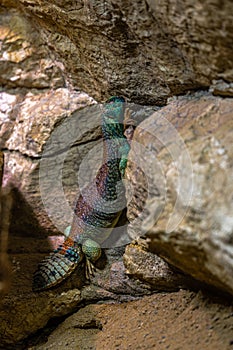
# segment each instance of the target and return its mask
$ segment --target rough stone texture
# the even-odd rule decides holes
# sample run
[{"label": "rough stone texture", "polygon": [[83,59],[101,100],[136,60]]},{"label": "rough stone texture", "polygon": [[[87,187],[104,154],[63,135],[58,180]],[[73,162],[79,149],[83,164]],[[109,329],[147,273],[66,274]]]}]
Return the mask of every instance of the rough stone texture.
[{"label": "rough stone texture", "polygon": [[[1,340],[0,349],[7,349],[10,345],[15,349],[15,344],[21,341],[38,330],[44,327],[51,318],[63,316],[75,311],[82,304],[93,302],[97,300],[108,300],[112,302],[120,302],[134,300],[145,294],[152,294],[153,288],[149,284],[130,279],[125,275],[122,260],[123,248],[118,251],[107,252],[97,264],[98,270],[95,276],[89,285],[85,280],[84,266],[82,265],[63,283],[55,288],[39,293],[33,293],[31,289],[32,285],[32,275],[35,270],[38,263],[44,256],[44,254],[31,252],[32,246],[36,251],[36,245],[38,246],[39,242],[32,239],[28,241],[21,241],[21,254],[16,247],[17,253],[10,253],[10,259],[12,267],[11,284],[11,288],[4,298],[1,299],[0,310],[0,316],[1,320],[0,327]],[[45,245],[41,248],[45,249]]]},{"label": "rough stone texture", "polygon": [[[145,104],[150,103],[164,103],[167,97],[185,92],[189,89],[196,89],[202,87],[208,87],[213,79],[223,79],[230,82],[233,77],[232,63],[233,3],[227,0],[187,1],[162,0],[158,2],[150,0],[94,1],[62,1],[21,0],[17,7],[29,14],[29,19],[41,29],[42,46],[47,44],[58,54],[67,70],[74,85],[78,86],[99,100],[114,94],[122,94],[130,98],[133,102]],[[48,70],[53,73],[53,69],[47,61],[41,71]],[[17,72],[10,84],[17,86]],[[24,49],[24,57],[28,55],[30,50]],[[5,0],[5,5],[10,2]],[[5,75],[4,81],[8,80]],[[15,63],[11,64],[16,67]]]},{"label": "rough stone texture", "polygon": [[[89,286],[84,287],[84,270],[82,266],[65,282],[53,290],[37,294],[31,292],[32,275],[37,265],[51,250],[59,245],[64,238],[61,233],[70,222],[71,212],[65,210],[66,203],[72,208],[74,201],[80,190],[92,178],[102,161],[102,144],[100,138],[100,107],[86,94],[76,90],[65,81],[63,64],[55,59],[41,38],[36,28],[31,25],[27,18],[14,9],[6,11],[2,9],[0,27],[3,56],[0,63],[1,83],[7,87],[0,91],[0,146],[5,156],[5,164],[3,181],[4,186],[10,184],[13,198],[12,217],[10,231],[7,235],[11,267],[4,270],[4,283],[11,281],[7,295],[1,300],[0,315],[2,321],[0,325],[1,345],[5,350],[7,346],[15,344],[44,326],[51,318],[64,315],[77,308],[80,302],[89,302],[93,300],[102,300],[127,301],[144,294],[148,294],[157,289],[152,284],[129,278],[125,273],[122,257],[124,249],[106,251],[98,265],[100,269]],[[6,253],[3,260],[4,266],[9,265]],[[62,189],[56,187],[57,180],[63,185]],[[63,167],[57,170],[59,163]],[[145,117],[141,113],[140,120]]]},{"label": "rough stone texture", "polygon": [[215,95],[226,97],[232,97],[233,95],[233,83],[227,83],[220,79],[220,80],[213,81],[213,84],[211,85],[209,90]]},{"label": "rough stone texture", "polygon": [[46,42],[42,38],[36,27],[29,18],[21,13],[17,9],[7,8],[9,4],[3,0],[3,6],[5,3],[6,7],[1,6],[0,13],[0,39],[2,54],[0,65],[0,72],[1,70],[0,80],[1,86],[7,86],[7,88],[21,88],[21,93],[27,89],[33,89],[56,88],[64,86],[63,66],[60,62],[56,61]]},{"label": "rough stone texture", "polygon": [[[70,201],[70,212],[77,193],[75,186],[77,182],[77,174],[70,164],[76,164],[77,169],[86,154],[96,143],[86,142],[100,138],[100,130],[98,126],[98,110],[87,111],[84,107],[92,102],[86,94],[80,93],[63,88],[59,88],[52,92],[48,91],[37,94],[29,93],[25,95],[19,105],[11,102],[5,92],[1,94],[3,100],[8,101],[8,107],[10,111],[17,109],[17,115],[14,121],[7,117],[1,120],[2,144],[5,154],[4,184],[11,182],[13,188],[14,196],[13,214],[14,218],[11,229],[15,234],[34,235],[44,230],[56,233],[64,230],[72,218],[60,209],[64,208],[61,203],[64,191],[67,202]],[[52,201],[57,206],[49,218],[44,207],[45,200],[48,206]],[[44,150],[47,146],[50,141],[51,147],[46,153],[46,159],[40,167],[41,160],[44,156]],[[63,173],[58,172],[59,162],[64,163]],[[90,117],[88,127],[86,123],[86,114]],[[59,182],[65,187],[60,189],[60,194],[58,186]],[[47,198],[46,189],[53,198]],[[51,138],[52,131],[56,132],[55,136]],[[11,129],[11,133],[5,131]],[[83,144],[78,148],[79,143]]]},{"label": "rough stone texture", "polygon": [[[3,152],[0,151],[0,233],[2,230],[2,182],[3,170],[4,160],[4,156]],[[2,237],[0,236],[1,247],[0,254],[0,294],[4,288],[4,276],[3,278],[4,272],[4,268],[2,265]]]},{"label": "rough stone texture", "polygon": [[130,185],[128,192],[129,201],[128,206],[128,216],[131,222],[129,226],[129,235],[134,238],[145,233],[150,238],[150,250],[164,258],[170,263],[200,280],[233,293],[233,256],[232,243],[233,239],[232,202],[232,155],[233,121],[232,116],[233,100],[214,97],[210,95],[195,94],[196,96],[185,97],[176,99],[140,124],[134,134],[134,138],[131,146],[130,161],[127,174]]},{"label": "rough stone texture", "polygon": [[[11,183],[14,200],[12,215],[11,230],[15,235],[24,236],[47,236],[48,232],[55,233],[62,231],[70,222],[70,213],[62,213],[61,208],[65,207],[59,201],[61,193],[55,193],[55,184],[61,174],[56,173],[56,166],[60,161],[64,161],[63,174],[63,185],[66,198],[72,208],[77,192],[77,173],[75,173],[82,159],[95,144],[100,136],[99,117],[99,107],[88,112],[83,108],[93,104],[94,100],[84,93],[74,89],[65,81],[64,68],[61,62],[55,59],[47,43],[43,41],[39,32],[26,16],[20,13],[17,9],[0,7],[0,39],[2,54],[0,62],[0,80],[2,87],[0,93],[0,148],[4,151],[5,157],[4,185]],[[57,213],[49,218],[42,201],[39,179],[45,184],[44,192],[46,192],[46,186],[54,191],[53,203],[57,202]],[[60,125],[64,125],[54,142],[49,155],[46,172],[39,173],[40,160],[53,132]],[[4,2],[5,6],[10,6],[9,2]],[[76,169],[72,169],[72,163],[76,165]],[[88,126],[85,120],[89,117]],[[71,125],[66,126],[71,120]]]},{"label": "rough stone texture", "polygon": [[[7,278],[11,279],[11,287],[8,294],[1,301],[0,346],[5,350],[9,344],[15,350],[15,344],[45,325],[50,318],[65,315],[86,302],[108,300],[119,302],[128,301],[162,287],[172,289],[182,285],[179,273],[176,277],[173,270],[168,270],[168,265],[139,246],[129,246],[124,257],[128,272],[137,278],[132,280],[126,275],[122,260],[123,250],[106,252],[99,264],[99,271],[89,285],[84,287],[83,265],[65,283],[50,291],[34,295],[31,291],[32,274],[38,262],[65,238],[58,234],[70,223],[70,217],[65,210],[65,203],[55,185],[61,174],[55,167],[65,159],[62,173],[62,181],[66,202],[72,207],[78,191],[94,174],[101,156],[99,106],[88,107],[95,102],[79,90],[81,88],[100,101],[114,94],[121,94],[129,98],[130,102],[146,104],[165,104],[167,97],[202,87],[210,87],[214,95],[232,96],[232,22],[232,3],[228,1],[169,2],[139,1],[41,1],[37,0],[23,1],[3,0],[0,12],[0,40],[2,56],[0,60],[0,147],[4,153],[6,161],[3,184],[12,183],[13,205],[10,236],[8,242],[11,264]],[[226,166],[230,157],[223,147],[231,145],[228,119],[232,109],[228,99],[192,96],[173,102],[156,115],[169,115],[195,156],[195,192],[198,197],[184,225],[197,235],[204,237],[203,246],[197,247],[190,231],[181,231],[191,240],[177,255],[177,248],[181,249],[176,238],[164,242],[160,231],[152,238],[150,249],[167,257],[167,253],[171,254],[170,263],[187,269],[194,276],[228,291],[232,292],[230,245],[226,232],[231,229],[231,221],[225,221],[222,238],[217,236],[217,245],[210,248],[209,232],[218,231],[231,209],[229,184],[232,179]],[[154,157],[137,157],[136,164],[146,165],[147,184],[139,171],[131,180],[137,180],[138,193],[129,206],[129,218],[133,219],[143,205],[145,188],[152,182],[154,186],[150,187],[151,205],[147,202],[147,207],[154,217],[152,223],[164,208],[170,214],[174,204],[177,173],[171,169],[168,180],[168,201],[163,201],[164,175]],[[53,131],[75,119],[71,129],[65,127],[55,141],[39,177],[40,160]],[[39,178],[45,184],[43,197],[51,204],[55,203],[55,214],[44,208],[39,187]],[[230,339],[226,337],[223,343],[214,337],[210,338],[210,349],[230,345]],[[149,229],[151,215],[142,228],[140,220],[135,230],[135,236]],[[138,122],[153,113],[154,106],[146,112],[132,114]],[[221,261],[222,255],[216,256],[220,244],[228,250],[224,256],[224,269]],[[221,338],[225,328],[229,332],[230,328],[225,323],[222,327],[217,324],[216,328]],[[154,140],[150,150],[161,149],[161,144]],[[147,329],[153,335],[155,326],[146,322]],[[68,151],[65,142],[71,142],[73,135],[75,139]],[[163,320],[164,306],[156,321]],[[206,203],[199,208],[199,199],[205,198]],[[209,214],[219,214],[215,223]],[[203,261],[208,252],[213,261]],[[207,316],[209,300],[202,312]],[[218,270],[210,271],[215,263],[219,263]],[[180,347],[184,348],[185,339],[180,337]],[[153,183],[154,174],[153,169],[158,175],[157,182]],[[209,320],[202,329],[213,326]],[[197,343],[197,349],[204,348],[203,343]],[[219,212],[219,202],[226,212]],[[176,335],[177,328],[175,324],[171,331]],[[157,241],[163,242],[164,253]],[[133,311],[127,320],[130,326]],[[161,324],[158,333],[160,337],[163,328]],[[166,152],[162,149],[160,153],[161,159]],[[198,299],[195,309],[203,302]],[[155,300],[150,308],[154,313]],[[165,154],[163,158],[169,162],[169,156]],[[141,343],[136,335],[136,345]],[[202,248],[205,255],[198,255]],[[177,118],[177,106],[181,106]],[[199,331],[189,337],[195,336],[200,335]],[[207,218],[210,225],[206,231]],[[133,330],[125,329],[129,335]],[[181,310],[179,301],[176,309]],[[197,267],[203,264],[197,274]],[[194,250],[186,249],[192,245]]]},{"label": "rough stone texture", "polygon": [[29,343],[29,350],[51,350],[78,349],[87,350],[94,349],[98,350],[107,349],[115,350],[120,349],[124,350],[133,349],[137,350],[144,349],[175,350],[179,349],[186,350],[211,350],[216,349],[232,350],[232,323],[233,311],[231,303],[202,293],[197,294],[181,290],[177,293],[164,294],[164,293],[145,297],[141,300],[124,303],[120,305],[88,305],[62,322],[49,336],[45,334],[40,338],[41,344],[34,346]]},{"label": "rough stone texture", "polygon": [[4,160],[4,154],[1,150],[0,152],[0,189],[2,185],[3,170]]},{"label": "rough stone texture", "polygon": [[126,273],[144,282],[146,282],[153,286],[154,289],[158,291],[173,291],[178,290],[181,288],[187,288],[188,285],[198,287],[198,283],[177,269],[176,269],[171,266],[165,261],[156,255],[148,251],[148,246],[144,240],[140,239],[132,243],[127,246],[123,257],[125,268],[126,266]]},{"label": "rough stone texture", "polygon": [[2,180],[4,172],[4,154],[0,149],[0,297],[9,291],[10,281],[10,273],[11,269],[9,259],[7,252],[8,248],[9,228],[10,222],[10,218],[12,203],[12,197],[10,194],[10,188],[8,187],[3,189],[2,184]]}]

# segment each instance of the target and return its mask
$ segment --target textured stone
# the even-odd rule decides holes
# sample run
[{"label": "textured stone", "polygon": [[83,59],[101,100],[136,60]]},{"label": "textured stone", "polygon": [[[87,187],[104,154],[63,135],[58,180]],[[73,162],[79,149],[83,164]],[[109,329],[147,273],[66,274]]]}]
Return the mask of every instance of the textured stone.
[{"label": "textured stone", "polygon": [[0,297],[9,291],[10,281],[10,273],[11,269],[8,254],[7,254],[9,235],[9,227],[11,215],[12,200],[12,196],[10,194],[10,188],[3,188],[2,184],[2,180],[4,171],[4,154],[0,149]]},{"label": "textured stone", "polygon": [[[55,295],[52,291],[46,295],[37,295],[30,293],[23,293],[19,286],[17,289],[18,296],[15,289],[14,298],[9,294],[2,302],[0,307],[1,323],[0,329],[1,337],[1,346],[6,349],[8,346],[16,343],[28,336],[42,327],[45,326],[51,316],[55,317],[57,316],[61,316],[68,313],[77,306],[80,301],[80,290],[74,289]],[[20,287],[22,287],[21,283]]]},{"label": "textured stone", "polygon": [[[80,92],[80,87],[100,101],[114,94],[123,94],[132,102],[146,104],[164,104],[167,97],[210,85],[214,78],[217,82],[212,85],[212,93],[230,97],[232,93],[232,4],[228,1],[185,2],[123,1],[49,1],[34,0],[17,2],[10,0],[3,0],[0,12],[0,36],[2,56],[0,62],[0,147],[6,156],[3,184],[12,183],[13,205],[10,236],[8,244],[11,264],[7,277],[12,280],[8,295],[1,299],[0,311],[1,321],[0,325],[1,345],[5,350],[10,343],[14,349],[14,344],[46,325],[49,319],[70,313],[82,303],[99,300],[128,301],[153,291],[160,285],[172,288],[171,279],[175,284],[174,289],[182,284],[177,273],[178,282],[166,263],[139,247],[129,246],[126,252],[128,272],[137,278],[127,276],[122,260],[123,250],[106,252],[100,262],[99,270],[89,286],[84,286],[84,270],[82,265],[63,285],[44,293],[34,294],[31,290],[32,275],[39,261],[64,239],[60,233],[70,222],[70,216],[64,213],[65,202],[54,184],[62,178],[64,196],[71,209],[78,192],[94,174],[102,156],[100,137],[99,106],[89,107],[95,102],[87,95]],[[194,276],[231,292],[231,245],[224,241],[228,238],[226,231],[231,229],[231,222],[224,220],[229,218],[231,189],[229,183],[231,179],[227,166],[229,149],[225,152],[224,147],[231,144],[228,119],[232,109],[229,101],[201,94],[176,100],[155,115],[169,115],[170,121],[175,125],[196,157],[193,161],[197,198],[184,225],[183,236],[193,239],[181,250],[179,230],[174,240],[167,236],[164,243],[161,231],[151,228],[150,250],[163,256],[171,263],[182,268]],[[157,156],[150,158],[150,151],[144,159],[138,151],[134,164],[145,165],[146,180],[139,171],[130,179],[138,191],[129,205],[129,218],[133,220],[146,200],[144,193],[150,184],[151,204],[147,201],[146,215],[148,219],[142,226],[143,234],[160,214],[170,215],[176,196],[176,171],[169,167],[169,156],[158,141],[146,136],[145,143],[149,145],[149,151],[160,150],[159,156],[168,162],[168,195],[169,202],[164,200],[164,177],[159,165],[154,164]],[[42,157],[53,132],[77,118],[78,124],[61,132],[46,157]],[[214,241],[214,247],[208,233],[214,229],[206,229],[207,222],[224,233]],[[138,225],[129,229],[133,237],[142,233],[140,219]],[[137,114],[136,119],[140,121],[147,117],[148,108],[145,113]],[[198,203],[201,197],[206,199],[206,208],[201,201],[201,212]],[[42,158],[48,161],[40,174]],[[65,159],[61,172],[55,167]],[[221,255],[220,246],[227,249],[225,256]],[[76,140],[67,148],[66,142],[71,142],[74,135]],[[172,131],[167,135],[173,146]],[[205,238],[200,241],[194,240],[199,236]],[[44,185],[42,195],[40,179]],[[43,206],[47,200],[49,209]],[[51,204],[56,204],[54,213],[52,208]],[[129,166],[129,173],[133,166],[132,162]],[[148,126],[153,130],[153,123]],[[219,221],[212,222],[217,217]]]},{"label": "textured stone", "polygon": [[130,244],[126,247],[125,252],[123,257],[126,270],[125,272],[133,277],[145,282],[149,283],[155,290],[160,291],[173,291],[178,290],[181,288],[186,288],[190,285],[197,285],[196,281],[192,281],[190,277],[178,270],[169,265],[168,263],[155,254],[149,252],[147,246],[143,240],[139,240]]},{"label": "textured stone", "polygon": [[[51,53],[47,44],[42,38],[35,25],[31,22],[29,18],[16,9],[10,8],[5,8],[2,6],[0,10],[0,39],[2,54],[0,65],[0,82],[2,86],[7,86],[8,88],[22,88],[21,94],[27,88],[35,88],[40,89],[47,88],[57,88],[64,85],[63,66],[56,61]],[[11,5],[17,5],[15,3]]]},{"label": "textured stone", "polygon": [[169,349],[173,350],[178,349],[198,349],[207,350],[218,349],[231,350],[232,346],[232,307],[231,303],[220,299],[211,297],[201,293],[196,294],[189,291],[180,291],[167,294],[163,293],[145,297],[140,300],[133,301],[129,303],[110,305],[101,304],[89,305],[80,310],[69,317],[57,326],[48,337],[41,337],[42,343],[29,348],[35,350],[54,350],[75,349],[89,350],[94,349],[98,350],[107,349],[115,350],[120,349],[124,350],[129,349],[155,349],[164,350]]},{"label": "textured stone", "polygon": [[[97,0],[90,2],[69,0],[61,3],[60,1],[20,0],[23,9],[29,16],[29,21],[35,23],[39,33],[36,39],[42,42],[42,47],[47,43],[59,56],[70,75],[74,86],[78,86],[98,100],[105,99],[110,95],[121,94],[130,98],[132,102],[145,104],[164,103],[167,97],[186,92],[189,89],[196,89],[202,87],[208,87],[213,79],[222,79],[226,81],[231,81],[233,77],[232,48],[233,23],[232,18],[233,5],[231,1],[226,0],[219,2],[218,0],[196,1],[187,0],[181,2],[164,0],[160,2],[140,0],[103,1]],[[42,63],[43,71],[51,71],[50,66]],[[23,49],[24,55],[30,54]],[[36,49],[39,46],[35,40]]]},{"label": "textured stone", "polygon": [[0,188],[1,190],[2,182],[3,173],[4,159],[4,154],[1,150],[0,152]]},{"label": "textured stone", "polygon": [[[97,143],[100,136],[99,107],[89,113],[80,111],[95,103],[88,95],[72,88],[64,79],[64,68],[61,62],[56,59],[38,29],[25,14],[14,8],[15,2],[3,1],[6,8],[2,7],[0,11],[0,38],[2,53],[0,64],[0,82],[3,87],[0,92],[0,147],[5,155],[5,167],[3,179],[4,186],[11,183],[13,199],[11,230],[14,235],[32,237],[41,234],[47,236],[48,232],[56,234],[64,229],[70,222],[73,203],[78,193],[77,184],[77,170],[82,160]],[[42,173],[40,165],[44,151],[51,139],[52,133],[57,129],[61,130],[52,146],[47,162]],[[59,180],[67,203],[68,213],[62,212],[64,199],[56,188],[56,184]],[[47,203],[57,204],[51,217],[49,208],[44,206],[47,197]],[[59,161],[64,162],[63,169],[57,172]],[[87,171],[85,181],[92,175],[91,171]],[[44,186],[44,197],[42,197],[41,182]],[[53,189],[54,194],[53,198],[48,198]],[[90,123],[85,123],[88,116]],[[90,165],[96,164],[95,159]],[[85,184],[81,182],[80,189]],[[69,129],[69,120],[72,121]],[[63,125],[63,129],[58,128]]]},{"label": "textured stone", "polygon": [[200,280],[233,293],[233,282],[232,273],[233,265],[232,234],[233,230],[232,211],[232,157],[233,121],[232,117],[233,103],[232,99],[217,98],[207,94],[203,96],[197,95],[180,98],[174,100],[140,124],[135,132],[130,155],[130,162],[127,174],[130,185],[128,192],[129,201],[128,206],[128,216],[131,222],[129,226],[129,235],[134,238],[144,234],[150,237],[150,250],[158,254],[172,264]]},{"label": "textured stone", "polygon": [[218,81],[213,81],[213,83],[210,87],[210,92],[212,92],[214,96],[215,95],[226,97],[232,97],[233,95],[233,83],[226,83],[225,81],[221,80],[216,80]]},{"label": "textured stone", "polygon": [[[63,230],[70,223],[72,208],[68,214],[60,209],[65,207],[59,201],[64,201],[64,195],[71,208],[78,192],[77,185],[77,173],[75,172],[85,156],[95,146],[100,135],[99,108],[93,106],[91,110],[83,108],[93,104],[93,100],[86,94],[63,88],[59,88],[54,91],[48,91],[34,94],[27,92],[20,104],[10,95],[2,94],[5,99],[6,111],[5,117],[0,120],[1,129],[0,130],[2,145],[5,155],[4,183],[11,183],[14,196],[13,214],[15,218],[11,226],[12,232],[30,236],[43,231],[49,231],[56,233]],[[13,121],[11,117],[11,111],[17,109],[17,114]],[[89,119],[88,125],[86,121],[87,115]],[[50,220],[48,216],[50,211]],[[48,209],[50,203],[50,210]]]},{"label": "textured stone", "polygon": [[[36,293],[32,293],[32,275],[39,261],[43,260],[44,254],[34,253],[39,244],[39,240],[29,239],[29,241],[21,240],[21,250],[10,254],[11,270],[11,285],[9,290],[5,297],[1,299],[0,308],[0,313],[1,321],[0,325],[1,343],[0,348],[6,349],[9,345],[13,346],[38,330],[44,327],[50,319],[66,315],[77,309],[81,303],[89,303],[98,300],[108,300],[114,302],[120,302],[134,300],[140,296],[147,294],[151,294],[152,290],[148,284],[135,280],[131,280],[128,276],[124,274],[124,267],[121,260],[122,250],[109,252],[107,257],[103,256],[98,265],[98,270],[94,278],[92,278],[91,283],[87,284],[85,277],[84,264],[80,265],[69,278],[60,285],[47,291]],[[9,245],[12,251],[14,249],[13,245]]]}]

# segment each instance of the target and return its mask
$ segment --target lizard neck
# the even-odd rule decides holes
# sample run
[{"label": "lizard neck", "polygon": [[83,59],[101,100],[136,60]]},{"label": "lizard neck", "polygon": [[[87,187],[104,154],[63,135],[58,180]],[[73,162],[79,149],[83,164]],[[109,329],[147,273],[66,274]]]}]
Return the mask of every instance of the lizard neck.
[{"label": "lizard neck", "polygon": [[124,132],[124,128],[122,123],[117,123],[119,122],[112,121],[105,117],[103,117],[102,120],[102,131],[103,139],[104,147],[103,145],[104,151],[104,161],[106,161],[114,158],[120,158],[119,149],[121,145],[123,140],[121,139],[125,139]]},{"label": "lizard neck", "polygon": [[117,183],[121,180],[121,176],[119,168],[119,164],[121,156],[120,151],[119,152],[122,142],[122,138],[124,138],[123,129],[123,125],[119,123],[113,122],[109,123],[108,119],[103,117],[102,123],[103,145],[103,164],[97,175],[97,186],[100,192],[102,197],[106,200],[113,200],[117,198],[117,194],[116,187]]},{"label": "lizard neck", "polygon": [[76,205],[75,212],[74,221],[72,225],[70,236],[75,238],[76,241],[81,242],[88,237],[102,242],[109,236],[107,231],[100,228],[112,228],[112,226],[118,218],[125,204],[125,191],[120,169],[120,164],[122,156],[122,144],[127,143],[124,133],[123,120],[124,112],[122,100],[116,102],[111,100],[111,103],[106,103],[102,116],[103,155],[103,161],[102,165],[98,171],[95,180],[85,189],[84,194],[80,196]]},{"label": "lizard neck", "polygon": [[104,110],[102,116],[102,133],[104,144],[104,161],[106,161],[115,158],[113,157],[119,158],[119,148],[122,143],[122,139],[125,139],[124,132],[124,128],[123,124],[125,107],[125,100],[120,97],[113,97],[108,100],[104,106]]}]

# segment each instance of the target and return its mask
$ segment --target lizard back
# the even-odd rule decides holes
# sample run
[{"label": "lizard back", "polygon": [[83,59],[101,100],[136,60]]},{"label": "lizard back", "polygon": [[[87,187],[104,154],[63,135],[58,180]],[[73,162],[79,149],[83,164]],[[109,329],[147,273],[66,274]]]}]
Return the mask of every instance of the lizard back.
[{"label": "lizard back", "polygon": [[[125,191],[122,179],[126,165],[125,160],[129,150],[129,146],[125,137],[123,124],[125,105],[125,101],[123,97],[112,97],[106,102],[102,116],[103,154],[103,164],[99,170],[96,177],[92,182],[84,188],[77,201],[74,211],[74,215],[69,236],[62,245],[39,264],[37,270],[34,275],[33,286],[33,290],[37,291],[49,288],[59,283],[70,275],[82,260],[85,256],[87,264],[90,267],[91,262],[95,262],[101,256],[101,250],[100,246],[108,237],[111,231],[115,225],[122,211],[125,201]],[[120,159],[125,159],[122,163]]]}]

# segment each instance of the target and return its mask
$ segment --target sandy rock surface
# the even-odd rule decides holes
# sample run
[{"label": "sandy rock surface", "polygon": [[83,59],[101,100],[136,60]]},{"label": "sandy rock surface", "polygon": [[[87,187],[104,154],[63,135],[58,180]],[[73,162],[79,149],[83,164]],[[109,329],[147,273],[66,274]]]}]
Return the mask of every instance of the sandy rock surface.
[{"label": "sandy rock surface", "polygon": [[197,350],[201,349],[206,350],[218,349],[231,350],[233,345],[233,322],[232,306],[230,302],[202,293],[194,293],[181,290],[177,293],[161,294],[145,297],[141,300],[124,303],[120,305],[89,305],[77,312],[60,324],[56,328],[49,336],[45,334],[41,339],[41,345],[33,346],[29,345],[28,350],[62,350],[67,348],[71,350],[108,349],[137,349],[157,349],[161,350],[170,349]]}]

